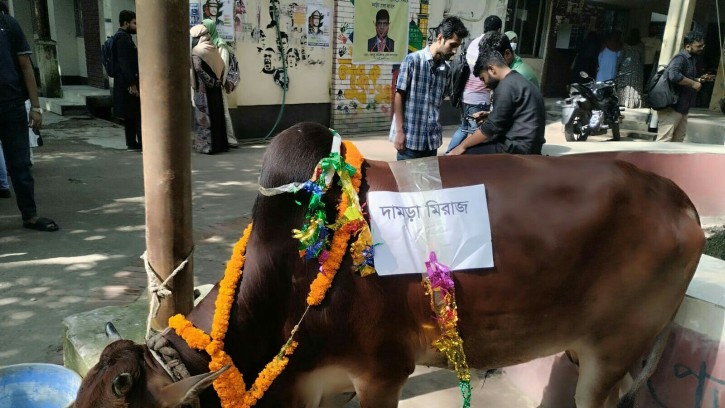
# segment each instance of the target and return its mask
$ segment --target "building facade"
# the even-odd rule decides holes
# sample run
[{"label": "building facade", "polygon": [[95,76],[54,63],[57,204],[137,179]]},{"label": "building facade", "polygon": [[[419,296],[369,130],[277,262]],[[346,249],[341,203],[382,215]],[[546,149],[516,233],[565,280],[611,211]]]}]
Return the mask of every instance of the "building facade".
[{"label": "building facade", "polygon": [[[390,127],[396,65],[389,63],[355,63],[353,48],[355,37],[355,0],[190,0],[190,26],[212,10],[218,19],[228,25],[225,35],[234,45],[240,65],[241,84],[229,99],[236,134],[241,138],[259,138],[303,120],[317,121],[347,134],[386,130]],[[405,24],[408,28],[408,50],[412,51],[427,43],[432,35],[431,30],[447,15],[455,15],[463,19],[474,38],[483,32],[483,20],[490,15],[497,15],[504,20],[504,30],[516,31],[519,36],[518,53],[539,73],[542,91],[546,97],[560,97],[566,92],[571,65],[584,34],[589,31],[605,32],[616,29],[626,33],[635,28],[645,35],[654,16],[663,16],[662,27],[665,36],[661,58],[665,64],[679,48],[682,36],[691,23],[706,32],[710,48],[716,52],[708,60],[708,71],[718,71],[719,52],[715,9],[715,0],[646,0],[634,3],[621,0],[598,1],[566,0],[409,0],[408,13],[390,24]],[[118,13],[124,9],[135,9],[133,0],[10,0],[11,11],[19,21],[30,40],[39,31],[32,11],[35,1],[47,2],[52,40],[56,40],[62,83],[66,85],[82,84],[107,89],[110,82],[101,65],[100,45],[118,29]],[[449,124],[458,120],[455,110],[446,105],[442,119]],[[313,20],[318,24],[315,35],[310,29]],[[671,10],[685,10],[675,14]]]}]

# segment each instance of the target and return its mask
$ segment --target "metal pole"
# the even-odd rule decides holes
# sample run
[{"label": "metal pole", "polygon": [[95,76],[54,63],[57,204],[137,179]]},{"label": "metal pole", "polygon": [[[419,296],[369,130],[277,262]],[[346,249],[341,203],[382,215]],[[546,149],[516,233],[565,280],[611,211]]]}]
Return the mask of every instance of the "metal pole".
[{"label": "metal pole", "polygon": [[[191,119],[190,92],[189,6],[187,0],[146,0],[136,2],[137,12],[139,64],[142,118],[144,183],[145,190],[147,259],[162,282],[191,254],[193,246],[191,208],[190,157],[191,153],[190,126]],[[161,300],[158,312],[152,319],[152,328],[159,330],[167,326],[168,318],[177,313],[187,314],[193,306],[193,265],[190,258],[188,263],[170,283],[171,295]]]}]

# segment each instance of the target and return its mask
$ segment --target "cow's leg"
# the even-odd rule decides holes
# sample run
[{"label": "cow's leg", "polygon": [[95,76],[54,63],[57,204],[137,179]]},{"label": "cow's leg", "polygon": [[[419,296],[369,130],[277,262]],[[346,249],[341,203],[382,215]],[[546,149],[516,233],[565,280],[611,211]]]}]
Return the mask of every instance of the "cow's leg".
[{"label": "cow's leg", "polygon": [[594,355],[580,354],[579,378],[577,382],[575,400],[577,408],[601,408],[605,407],[605,403],[621,380],[627,372],[626,366],[622,365],[620,360],[609,360],[606,358],[598,358]]}]

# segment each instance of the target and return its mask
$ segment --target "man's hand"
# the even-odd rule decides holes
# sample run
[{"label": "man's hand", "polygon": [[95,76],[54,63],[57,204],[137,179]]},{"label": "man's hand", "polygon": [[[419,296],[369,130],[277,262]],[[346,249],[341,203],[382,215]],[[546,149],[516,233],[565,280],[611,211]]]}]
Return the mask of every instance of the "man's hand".
[{"label": "man's hand", "polygon": [[405,133],[404,133],[403,129],[398,129],[395,136],[394,141],[394,145],[395,149],[399,152],[401,152],[405,151],[406,137]]},{"label": "man's hand", "polygon": [[712,74],[703,74],[699,79],[700,82],[711,82],[715,80],[716,78],[716,76]]},{"label": "man's hand", "polygon": [[457,146],[448,153],[446,154],[451,156],[454,155],[461,155],[465,153],[466,150],[467,149],[460,144]]},{"label": "man's hand", "polygon": [[42,125],[42,116],[41,114],[37,112],[31,111],[29,115],[28,127],[33,129],[36,133],[41,129]]},{"label": "man's hand", "polygon": [[482,111],[472,114],[471,116],[475,121],[479,125],[486,120],[489,115],[490,115],[490,111]]},{"label": "man's hand", "polygon": [[140,96],[139,95],[138,87],[136,85],[132,85],[128,87],[128,90],[129,94],[136,96]]},{"label": "man's hand", "polygon": [[700,91],[701,87],[702,89],[702,85],[699,81],[695,81],[692,86],[692,88],[696,91]]}]

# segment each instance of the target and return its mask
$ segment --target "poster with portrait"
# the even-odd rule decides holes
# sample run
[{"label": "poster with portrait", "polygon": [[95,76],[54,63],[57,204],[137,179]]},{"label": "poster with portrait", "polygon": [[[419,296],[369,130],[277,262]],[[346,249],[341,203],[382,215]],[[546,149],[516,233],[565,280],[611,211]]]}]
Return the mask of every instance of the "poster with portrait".
[{"label": "poster with portrait", "polygon": [[197,2],[191,1],[189,5],[189,24],[190,28],[196,25],[201,24],[202,20],[201,15],[201,5]]},{"label": "poster with portrait", "polygon": [[371,1],[359,1],[355,2],[353,54],[353,63],[358,64],[400,64],[407,53],[408,36],[409,0],[373,0]]},{"label": "poster with portrait", "polygon": [[[216,22],[217,30],[220,37],[226,41],[231,42],[235,41],[235,24],[234,20],[235,14],[235,0],[200,0],[201,7],[202,19],[210,19]],[[191,0],[190,4],[197,1]]]},{"label": "poster with portrait", "polygon": [[329,47],[332,27],[332,21],[330,8],[322,3],[311,2],[307,4],[306,17],[307,15],[307,45],[310,46]]}]

